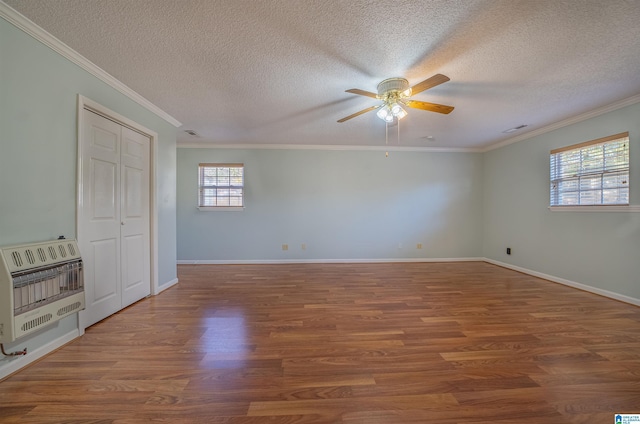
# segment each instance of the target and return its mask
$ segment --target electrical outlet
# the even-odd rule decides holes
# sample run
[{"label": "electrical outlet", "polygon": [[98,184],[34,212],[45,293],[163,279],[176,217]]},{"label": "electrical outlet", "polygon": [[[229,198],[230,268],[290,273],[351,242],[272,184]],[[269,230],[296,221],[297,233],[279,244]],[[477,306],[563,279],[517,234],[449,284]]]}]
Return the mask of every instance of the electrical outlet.
[{"label": "electrical outlet", "polygon": [[306,243],[302,243],[301,246],[301,250],[306,250]]},{"label": "electrical outlet", "polygon": [[511,255],[511,248],[509,247],[506,248],[506,253],[507,255]]},{"label": "electrical outlet", "polygon": [[283,251],[287,251],[288,249],[288,244],[282,244],[282,249]]},{"label": "electrical outlet", "polygon": [[417,243],[416,245],[416,249],[422,249],[423,247],[422,243]]}]

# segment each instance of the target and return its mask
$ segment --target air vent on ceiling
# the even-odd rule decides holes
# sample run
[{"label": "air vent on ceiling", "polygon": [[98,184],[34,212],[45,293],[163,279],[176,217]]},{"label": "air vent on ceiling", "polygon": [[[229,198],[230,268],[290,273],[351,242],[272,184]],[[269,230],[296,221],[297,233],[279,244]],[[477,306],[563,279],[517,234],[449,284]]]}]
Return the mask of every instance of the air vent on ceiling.
[{"label": "air vent on ceiling", "polygon": [[191,136],[198,137],[199,135],[193,130],[185,130],[183,131]]},{"label": "air vent on ceiling", "polygon": [[528,126],[529,125],[523,124],[520,125],[503,131],[503,133],[512,133],[519,130],[524,128]]}]

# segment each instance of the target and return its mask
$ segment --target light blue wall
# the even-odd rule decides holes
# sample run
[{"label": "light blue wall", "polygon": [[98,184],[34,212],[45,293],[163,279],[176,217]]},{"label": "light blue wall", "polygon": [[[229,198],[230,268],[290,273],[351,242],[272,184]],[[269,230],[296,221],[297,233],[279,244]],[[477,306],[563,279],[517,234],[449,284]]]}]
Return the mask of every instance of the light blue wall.
[{"label": "light blue wall", "polygon": [[[76,219],[77,95],[81,94],[157,132],[159,136],[157,193],[159,238],[159,282],[164,285],[176,278],[176,226],[175,221],[176,129],[171,125],[99,80],[4,20],[0,18],[0,245],[6,245],[52,239],[60,235],[75,237]],[[20,347],[36,348],[78,327],[75,314],[34,337],[20,340]]]},{"label": "light blue wall", "polygon": [[[178,148],[178,260],[291,260],[419,258],[453,258],[478,257],[481,253],[482,199],[482,158],[480,154],[456,153],[390,152],[388,157],[381,151],[273,150],[243,150]],[[246,209],[241,212],[204,212],[197,209],[197,169],[200,162],[240,162],[245,164]],[[289,251],[281,251],[284,243],[289,245]],[[418,242],[423,244],[423,250],[415,249]],[[304,242],[306,250],[300,248]]]},{"label": "light blue wall", "polygon": [[[483,253],[485,257],[604,290],[640,299],[640,213],[549,212],[549,151],[553,149],[627,131],[630,133],[631,187],[630,199],[632,204],[640,205],[640,103],[486,153],[484,159],[484,222]],[[512,256],[505,255],[506,247],[512,247]]]}]

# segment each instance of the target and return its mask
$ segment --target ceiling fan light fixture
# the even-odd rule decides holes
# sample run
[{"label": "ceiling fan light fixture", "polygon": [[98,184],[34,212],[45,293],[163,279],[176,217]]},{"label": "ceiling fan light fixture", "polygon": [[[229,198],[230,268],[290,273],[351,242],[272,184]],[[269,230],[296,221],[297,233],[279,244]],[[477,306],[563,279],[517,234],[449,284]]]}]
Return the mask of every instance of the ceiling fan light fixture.
[{"label": "ceiling fan light fixture", "polygon": [[341,123],[371,111],[377,110],[377,116],[389,124],[407,116],[407,113],[402,106],[445,114],[449,114],[455,107],[409,99],[409,97],[449,81],[447,76],[441,74],[437,74],[411,87],[405,78],[387,78],[377,85],[377,93],[367,91],[355,88],[346,90],[346,92],[363,96],[379,99],[382,103],[376,106],[372,106],[350,115],[337,121]]}]

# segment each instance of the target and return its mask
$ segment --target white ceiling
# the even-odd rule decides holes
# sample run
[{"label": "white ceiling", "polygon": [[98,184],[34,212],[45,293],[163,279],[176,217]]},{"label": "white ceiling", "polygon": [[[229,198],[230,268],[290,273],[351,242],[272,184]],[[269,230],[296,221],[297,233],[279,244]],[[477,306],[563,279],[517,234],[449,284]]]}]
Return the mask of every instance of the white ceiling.
[{"label": "white ceiling", "polygon": [[[399,127],[401,146],[460,148],[481,148],[639,94],[640,80],[640,1],[634,0],[389,0],[106,0],[5,0],[6,3],[178,120],[199,134],[197,138],[180,131],[179,141],[186,143],[384,146],[386,125],[372,111],[341,124],[336,120],[379,102],[373,99],[344,92],[352,87],[375,92],[377,83],[388,77],[405,77],[413,85],[439,72],[448,76],[451,81],[416,95],[413,99],[456,106],[450,115],[411,109]],[[501,131],[526,123],[526,129],[507,135]],[[396,128],[391,128],[390,143],[396,144]]]}]

